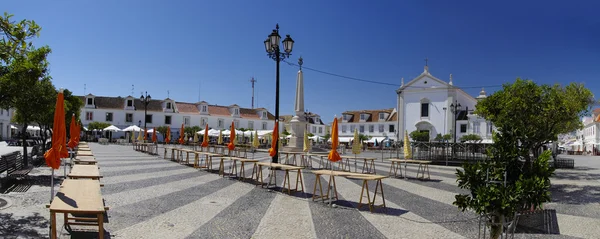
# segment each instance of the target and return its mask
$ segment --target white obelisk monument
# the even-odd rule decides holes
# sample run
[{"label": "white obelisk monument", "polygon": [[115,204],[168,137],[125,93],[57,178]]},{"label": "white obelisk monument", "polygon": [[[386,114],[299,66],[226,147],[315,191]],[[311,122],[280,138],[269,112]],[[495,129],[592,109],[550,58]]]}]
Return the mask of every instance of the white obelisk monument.
[{"label": "white obelisk monument", "polygon": [[304,98],[303,75],[302,68],[303,60],[301,56],[298,61],[300,68],[297,75],[296,89],[295,100],[295,116],[293,116],[290,122],[291,134],[291,138],[287,147],[286,146],[286,151],[299,152],[303,151],[303,139],[307,123],[305,118],[304,105]]}]

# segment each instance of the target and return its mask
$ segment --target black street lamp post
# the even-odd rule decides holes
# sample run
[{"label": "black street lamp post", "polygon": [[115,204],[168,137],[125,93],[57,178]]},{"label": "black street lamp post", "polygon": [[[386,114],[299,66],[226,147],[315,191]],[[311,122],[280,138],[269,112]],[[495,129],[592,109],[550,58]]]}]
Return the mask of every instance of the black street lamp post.
[{"label": "black street lamp post", "polygon": [[[283,48],[284,52],[280,52],[280,43],[281,37],[279,34],[279,28],[278,23],[273,31],[264,42],[265,47],[268,57],[276,61],[276,83],[275,116],[275,124],[278,126],[279,122],[279,68],[280,62],[291,55],[292,50],[294,42],[290,36],[291,35],[286,35],[286,37],[283,41]],[[275,146],[275,156],[273,156],[272,161],[274,163],[278,163],[278,142]]]},{"label": "black street lamp post", "polygon": [[147,129],[147,107],[151,100],[151,97],[146,91],[144,95],[143,93],[140,98],[140,99],[144,106],[144,129]]},{"label": "black street lamp post", "polygon": [[452,147],[452,156],[454,159],[455,154],[456,140],[456,133],[457,129],[456,124],[457,119],[460,114],[461,106],[461,104],[457,102],[457,100],[455,100],[455,102],[450,105],[450,111],[453,115],[454,116],[453,131],[453,137],[454,139]]}]

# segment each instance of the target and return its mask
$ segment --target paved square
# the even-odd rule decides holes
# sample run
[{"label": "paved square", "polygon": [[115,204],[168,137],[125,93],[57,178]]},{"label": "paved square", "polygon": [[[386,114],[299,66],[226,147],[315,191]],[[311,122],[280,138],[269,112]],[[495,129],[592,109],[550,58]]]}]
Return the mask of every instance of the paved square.
[{"label": "paved square", "polygon": [[[250,183],[221,177],[216,174],[182,165],[162,158],[163,149],[159,149],[161,156],[153,156],[134,151],[131,146],[89,144],[99,163],[103,184],[102,195],[110,208],[105,228],[112,238],[476,238],[478,231],[477,215],[469,212],[462,213],[452,204],[455,194],[463,191],[455,186],[455,167],[430,166],[432,181],[390,178],[383,180],[388,213],[379,210],[372,214],[368,209],[359,210],[355,208],[359,198],[362,181],[336,177],[339,196],[338,207],[332,208],[320,201],[311,201],[315,176],[305,169],[301,175],[304,180],[305,192],[291,195],[267,190]],[[600,234],[600,196],[599,165],[594,165],[600,158],[576,158],[576,165],[585,165],[572,170],[558,170],[553,180],[553,202],[546,204],[546,208],[556,208],[561,235],[542,235],[518,234],[517,238],[569,238],[573,237],[592,238]],[[14,192],[0,196],[11,200],[13,205],[0,211],[0,236],[43,237],[47,237],[49,212],[43,205],[49,201],[50,195],[47,180],[41,180],[24,193]],[[59,216],[59,227],[61,238],[95,238],[94,233],[70,235],[64,230]],[[388,175],[390,163],[377,159],[375,165],[378,174]],[[32,172],[33,177],[48,178],[49,169],[45,167]],[[254,157],[266,162],[270,161],[266,153],[256,153]],[[416,176],[416,165],[408,165],[408,177]],[[276,184],[281,185],[283,180],[283,172],[278,172]],[[251,175],[252,167],[246,166],[246,175]],[[212,168],[218,169],[218,160],[214,160]],[[313,166],[319,166],[318,160],[313,160]],[[381,154],[365,153],[380,158]],[[369,187],[372,192],[375,188],[373,182]],[[55,173],[62,176],[62,168]],[[264,169],[264,175],[268,175],[268,170]],[[329,178],[322,178],[323,183]]]}]

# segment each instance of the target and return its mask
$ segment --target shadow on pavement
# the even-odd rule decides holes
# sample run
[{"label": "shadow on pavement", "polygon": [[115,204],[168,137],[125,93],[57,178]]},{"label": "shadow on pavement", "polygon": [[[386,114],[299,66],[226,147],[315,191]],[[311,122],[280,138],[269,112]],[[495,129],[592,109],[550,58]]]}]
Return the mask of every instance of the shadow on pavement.
[{"label": "shadow on pavement", "polygon": [[10,213],[0,213],[0,237],[5,238],[4,236],[18,238],[48,238],[48,235],[44,235],[40,234],[38,230],[47,231],[49,227],[49,221],[45,218],[36,213],[32,216],[22,217],[16,218]]},{"label": "shadow on pavement", "polygon": [[596,186],[582,185],[581,186],[575,185],[562,184],[558,185],[552,185],[550,189],[551,194],[552,202],[567,204],[583,204],[596,203],[600,201],[600,186]]}]

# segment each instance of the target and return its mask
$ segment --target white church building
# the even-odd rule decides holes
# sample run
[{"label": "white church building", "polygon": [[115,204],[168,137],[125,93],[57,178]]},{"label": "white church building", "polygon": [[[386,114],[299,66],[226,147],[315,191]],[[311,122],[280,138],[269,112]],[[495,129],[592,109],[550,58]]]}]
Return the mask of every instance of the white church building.
[{"label": "white church building", "polygon": [[[460,137],[467,134],[476,134],[482,137],[484,143],[491,143],[493,127],[491,123],[473,114],[477,101],[486,97],[486,93],[483,89],[477,98],[470,95],[461,89],[453,85],[452,73],[448,82],[435,77],[430,73],[427,64],[423,72],[418,76],[405,84],[403,78],[400,88],[396,90],[397,96],[397,108],[398,140],[402,139],[405,129],[409,134],[415,130],[428,132],[432,141],[438,133],[442,135],[449,134],[452,136],[451,142],[459,141]],[[456,136],[453,135],[456,130]]]}]

